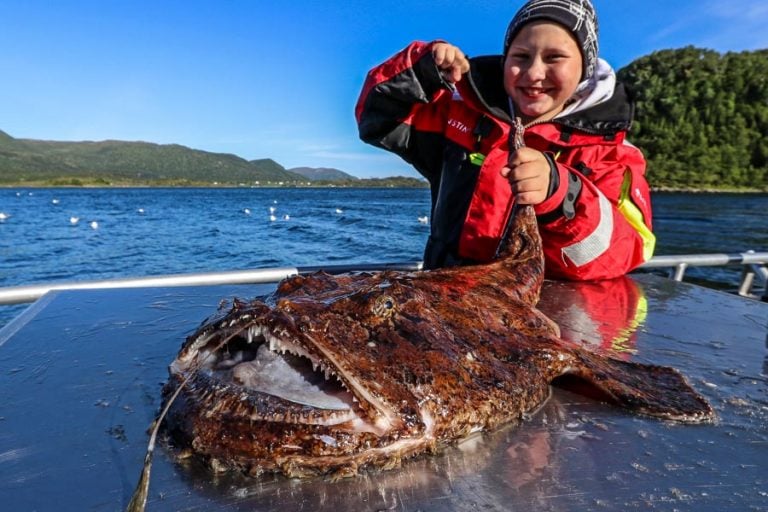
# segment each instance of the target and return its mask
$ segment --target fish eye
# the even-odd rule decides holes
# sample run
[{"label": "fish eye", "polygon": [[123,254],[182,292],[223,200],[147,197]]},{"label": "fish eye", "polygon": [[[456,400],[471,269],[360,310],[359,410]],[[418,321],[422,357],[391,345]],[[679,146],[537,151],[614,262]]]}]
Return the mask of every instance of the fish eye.
[{"label": "fish eye", "polygon": [[378,316],[386,317],[390,316],[394,313],[396,308],[396,304],[393,298],[389,296],[384,295],[376,298],[372,308],[372,312]]}]

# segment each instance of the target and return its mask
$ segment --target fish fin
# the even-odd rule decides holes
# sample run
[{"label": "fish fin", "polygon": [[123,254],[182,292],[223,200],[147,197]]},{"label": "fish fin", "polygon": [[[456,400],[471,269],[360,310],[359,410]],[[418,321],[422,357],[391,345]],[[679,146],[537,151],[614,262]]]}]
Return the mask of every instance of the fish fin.
[{"label": "fish fin", "polygon": [[569,373],[596,388],[607,401],[640,414],[686,423],[699,423],[710,422],[715,419],[715,414],[709,403],[690,385],[682,374],[673,368],[622,361],[602,356],[583,350],[576,350],[575,354],[582,364]]}]

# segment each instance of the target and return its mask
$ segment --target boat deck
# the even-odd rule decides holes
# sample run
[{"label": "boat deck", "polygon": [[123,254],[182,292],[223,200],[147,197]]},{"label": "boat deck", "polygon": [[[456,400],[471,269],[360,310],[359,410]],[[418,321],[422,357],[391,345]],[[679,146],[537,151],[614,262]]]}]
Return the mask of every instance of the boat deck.
[{"label": "boat deck", "polygon": [[[322,479],[299,481],[270,476],[256,481],[237,475],[213,475],[193,461],[177,463],[162,444],[155,453],[147,510],[354,511],[659,510],[768,510],[768,413],[767,304],[651,275],[626,277],[639,291],[639,301],[624,301],[606,294],[599,318],[578,314],[584,304],[583,283],[546,283],[540,307],[560,322],[565,338],[594,344],[594,334],[612,332],[610,346],[595,347],[635,361],[675,366],[711,401],[719,417],[714,425],[682,425],[636,416],[556,387],[546,405],[520,425],[470,439],[435,456],[425,456],[406,462],[402,468],[332,483]],[[176,288],[149,288],[60,291],[50,292],[0,331],[0,499],[6,510],[64,510],[113,511],[125,508],[139,477],[148,439],[146,432],[159,407],[161,386],[182,340],[228,296],[250,297],[270,292],[273,284]]]}]

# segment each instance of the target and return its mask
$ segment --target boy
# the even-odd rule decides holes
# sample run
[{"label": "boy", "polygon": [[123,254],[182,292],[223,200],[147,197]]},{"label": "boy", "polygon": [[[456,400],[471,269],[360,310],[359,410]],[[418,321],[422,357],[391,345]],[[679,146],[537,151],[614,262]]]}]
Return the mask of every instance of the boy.
[{"label": "boy", "polygon": [[597,57],[597,18],[589,0],[529,0],[510,22],[504,41],[503,55],[468,59],[460,49],[446,42],[414,43],[369,72],[355,111],[362,140],[394,152],[410,163],[431,183],[432,221],[424,256],[425,268],[487,262],[495,258],[513,202],[534,206],[544,246],[547,277],[581,280],[611,278],[625,273],[651,258],[655,241],[651,229],[650,196],[644,176],[646,162],[641,152],[624,140],[633,118],[634,107],[609,65]]}]

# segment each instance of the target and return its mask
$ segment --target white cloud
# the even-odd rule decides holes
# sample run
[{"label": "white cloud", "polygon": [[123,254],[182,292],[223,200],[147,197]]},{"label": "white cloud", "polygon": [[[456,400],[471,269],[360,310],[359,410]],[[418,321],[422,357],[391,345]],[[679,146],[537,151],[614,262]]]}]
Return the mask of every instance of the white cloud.
[{"label": "white cloud", "polygon": [[732,0],[728,2],[708,0],[701,11],[706,17],[714,22],[714,27],[706,32],[705,39],[709,46],[719,50],[730,50],[734,51],[759,49],[768,47],[768,32],[765,28],[768,24],[768,5],[765,1],[745,0]]},{"label": "white cloud", "polygon": [[765,28],[768,24],[768,2],[752,0],[733,0],[726,2],[719,0],[707,0],[706,2],[694,4],[690,1],[688,6],[677,5],[678,10],[669,18],[673,20],[648,36],[648,40],[657,45],[672,46],[691,45],[722,51],[738,51],[768,48],[768,32]]},{"label": "white cloud", "polygon": [[718,18],[740,20],[764,22],[768,20],[768,4],[763,1],[747,0],[731,0],[727,2],[716,0],[708,0],[704,6],[704,10],[709,14]]}]

